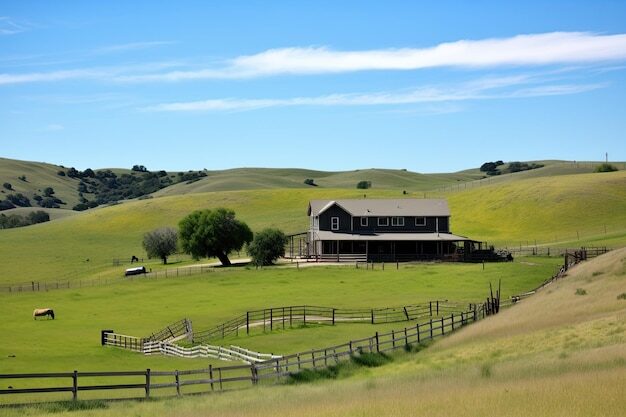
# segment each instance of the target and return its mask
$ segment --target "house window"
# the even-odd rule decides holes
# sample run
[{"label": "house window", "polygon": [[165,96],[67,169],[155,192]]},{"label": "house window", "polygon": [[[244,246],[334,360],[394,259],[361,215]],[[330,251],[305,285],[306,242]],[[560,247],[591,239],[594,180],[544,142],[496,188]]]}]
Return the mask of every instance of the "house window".
[{"label": "house window", "polygon": [[339,230],[339,217],[331,217],[331,230]]},{"label": "house window", "polygon": [[363,227],[367,227],[368,225],[368,218],[366,217],[361,217],[360,220],[360,225]]},{"label": "house window", "polygon": [[392,226],[404,226],[404,217],[392,217],[392,222],[391,220]]},{"label": "house window", "polygon": [[426,224],[426,218],[424,217],[416,217],[415,220],[415,225],[418,226],[425,226]]},{"label": "house window", "polygon": [[378,226],[389,226],[389,218],[387,217],[378,217]]}]

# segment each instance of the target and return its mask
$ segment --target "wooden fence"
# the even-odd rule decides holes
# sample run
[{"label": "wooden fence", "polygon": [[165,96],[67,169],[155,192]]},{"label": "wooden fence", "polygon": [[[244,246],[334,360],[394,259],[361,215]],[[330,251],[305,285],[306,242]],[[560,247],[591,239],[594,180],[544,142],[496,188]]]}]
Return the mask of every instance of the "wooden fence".
[{"label": "wooden fence", "polygon": [[[442,336],[484,317],[485,311],[478,308],[419,323],[413,326],[385,333],[376,332],[373,336],[355,340],[342,344],[269,359],[262,362],[240,365],[192,370],[158,371],[147,370],[124,372],[85,372],[10,374],[0,374],[0,380],[34,380],[43,384],[35,387],[21,387],[13,381],[14,388],[0,390],[1,395],[56,393],[71,393],[73,400],[79,400],[79,392],[117,390],[125,392],[130,391],[127,398],[181,395],[241,388],[247,385],[255,385],[263,381],[275,381],[306,369],[314,370],[326,367],[365,353],[382,353],[404,348],[408,345],[417,344]],[[41,383],[47,379],[68,380],[68,384],[52,386]],[[40,402],[46,400],[39,395],[30,398],[32,402]],[[126,377],[134,377],[135,381],[129,382]],[[104,381],[98,384],[93,381]],[[88,382],[80,383],[84,379]]]},{"label": "wooden fence", "polygon": [[102,330],[102,337],[101,341],[102,345],[118,347],[138,352],[144,352],[144,344],[148,342],[170,341],[174,341],[186,338],[190,340],[193,333],[191,321],[186,318],[169,325],[162,329],[153,333],[146,337],[138,337],[116,333],[112,330]]},{"label": "wooden fence", "polygon": [[265,331],[269,330],[282,329],[295,325],[318,324],[334,325],[338,323],[362,323],[377,324],[419,320],[417,319],[465,310],[465,306],[441,300],[436,300],[421,304],[396,307],[378,308],[345,309],[307,305],[276,307],[250,311],[210,329],[194,332],[193,337],[193,343],[204,343],[211,340],[222,339],[230,335],[237,335],[241,332],[248,334],[255,329]]},{"label": "wooden fence", "polygon": [[227,361],[238,361],[250,364],[250,363],[261,362],[271,359],[280,358],[280,355],[266,354],[231,345],[229,348],[220,346],[206,345],[197,345],[189,348],[176,345],[168,342],[156,341],[150,341],[143,343],[142,352],[147,355],[159,354],[184,358],[212,358]]}]

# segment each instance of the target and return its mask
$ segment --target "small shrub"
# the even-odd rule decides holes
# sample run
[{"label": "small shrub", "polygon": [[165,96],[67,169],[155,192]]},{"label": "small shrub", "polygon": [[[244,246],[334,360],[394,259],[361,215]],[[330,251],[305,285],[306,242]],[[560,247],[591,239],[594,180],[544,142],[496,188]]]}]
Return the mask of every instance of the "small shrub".
[{"label": "small shrub", "polygon": [[317,184],[315,184],[314,179],[308,178],[304,180],[304,184],[312,186],[317,186]]},{"label": "small shrub", "polygon": [[11,184],[7,182],[6,181],[3,185],[3,189],[4,188],[8,190],[13,190],[12,188],[12,184]]},{"label": "small shrub", "polygon": [[65,171],[61,170],[60,169],[57,173],[58,176],[65,177],[66,175]]},{"label": "small shrub", "polygon": [[607,163],[603,163],[595,168],[594,172],[598,173],[603,172],[611,172],[618,171],[618,168],[613,165]]},{"label": "small shrub", "polygon": [[576,295],[587,295],[587,291],[586,290],[581,288],[577,288],[575,294]]},{"label": "small shrub", "polygon": [[371,188],[372,184],[371,181],[359,181],[356,187],[358,189],[367,189]]},{"label": "small shrub", "polygon": [[481,367],[480,372],[481,370],[481,377],[486,378],[490,378],[492,375],[492,364],[490,363],[484,363]]},{"label": "small shrub", "polygon": [[618,295],[617,298],[619,300],[626,300],[626,293],[622,293]]},{"label": "small shrub", "polygon": [[83,211],[88,209],[89,208],[87,204],[83,203],[78,203],[80,204],[76,204],[72,209],[72,210],[77,211]]},{"label": "small shrub", "polygon": [[361,366],[370,367],[378,367],[387,364],[393,360],[388,354],[382,353],[362,353],[355,355],[351,356],[351,361],[356,364]]},{"label": "small shrub", "polygon": [[24,182],[28,182],[26,176],[24,175],[22,175],[18,177],[18,179]]}]

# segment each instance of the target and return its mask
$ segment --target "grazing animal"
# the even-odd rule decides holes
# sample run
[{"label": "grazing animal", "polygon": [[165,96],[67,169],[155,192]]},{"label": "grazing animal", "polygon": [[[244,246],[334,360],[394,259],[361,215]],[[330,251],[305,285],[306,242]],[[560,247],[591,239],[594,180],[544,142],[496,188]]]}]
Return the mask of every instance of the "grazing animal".
[{"label": "grazing animal", "polygon": [[46,316],[50,317],[54,320],[55,319],[55,315],[53,309],[49,308],[44,308],[42,309],[35,309],[33,312],[33,318],[36,319],[37,317]]},{"label": "grazing animal", "polygon": [[139,261],[138,257],[137,257],[133,255],[131,259],[131,264],[135,262],[139,262]]}]

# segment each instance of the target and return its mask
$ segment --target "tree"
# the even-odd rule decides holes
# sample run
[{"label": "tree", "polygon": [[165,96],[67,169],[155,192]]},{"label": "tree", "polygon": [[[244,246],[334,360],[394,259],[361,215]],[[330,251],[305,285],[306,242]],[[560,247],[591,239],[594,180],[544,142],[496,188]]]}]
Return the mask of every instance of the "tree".
[{"label": "tree", "polygon": [[482,164],[480,168],[480,171],[485,172],[489,172],[497,170],[497,164],[493,162],[487,162],[483,164]]},{"label": "tree", "polygon": [[165,227],[163,228],[159,228],[145,234],[143,241],[143,246],[146,251],[149,258],[158,257],[163,260],[163,264],[167,264],[167,257],[176,252],[178,240],[178,234],[175,228]]},{"label": "tree", "polygon": [[3,185],[4,188],[8,190],[13,190],[12,188],[12,184],[11,184],[7,182],[6,181]]},{"label": "tree", "polygon": [[287,242],[287,238],[283,232],[277,229],[267,228],[256,234],[253,241],[248,246],[248,252],[252,258],[253,263],[257,265],[272,265],[277,259],[285,254],[285,246]]},{"label": "tree", "polygon": [[599,172],[613,172],[618,170],[618,168],[613,165],[607,163],[603,163],[595,168],[594,172],[598,173]]},{"label": "tree", "polygon": [[317,184],[315,184],[314,179],[308,178],[304,180],[304,184],[312,186],[317,186]]},{"label": "tree", "polygon": [[179,226],[182,249],[197,259],[201,257],[217,257],[224,266],[232,265],[227,255],[233,251],[239,251],[246,244],[251,242],[253,236],[249,227],[244,223],[235,219],[235,212],[229,209],[219,208],[214,210],[197,210],[181,220]]},{"label": "tree", "polygon": [[43,191],[45,197],[50,197],[55,194],[55,193],[52,187],[46,187]]},{"label": "tree", "polygon": [[356,189],[367,189],[371,188],[372,183],[370,182],[372,181],[360,181],[357,185]]}]

